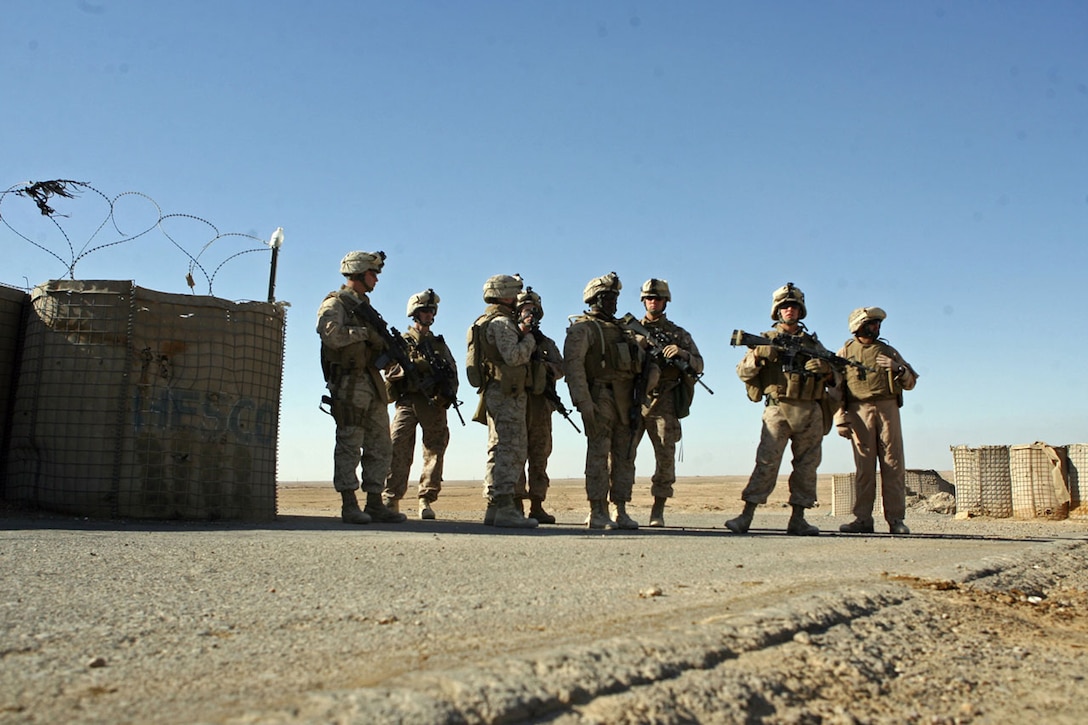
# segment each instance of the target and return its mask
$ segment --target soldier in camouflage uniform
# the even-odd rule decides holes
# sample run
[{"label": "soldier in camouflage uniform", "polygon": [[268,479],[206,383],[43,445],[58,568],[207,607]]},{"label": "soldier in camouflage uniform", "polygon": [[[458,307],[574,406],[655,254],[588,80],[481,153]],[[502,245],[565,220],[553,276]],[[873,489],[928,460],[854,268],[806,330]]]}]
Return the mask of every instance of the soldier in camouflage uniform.
[{"label": "soldier in camouflage uniform", "polygon": [[450,436],[447,415],[448,408],[455,401],[458,384],[456,363],[442,336],[432,334],[431,327],[437,314],[440,298],[431,288],[412,296],[407,303],[407,315],[414,322],[402,335],[407,344],[409,355],[426,390],[421,390],[398,365],[394,365],[387,377],[388,400],[396,405],[391,429],[392,457],[390,472],[385,484],[383,499],[390,508],[399,510],[399,502],[406,494],[408,477],[414,456],[417,425],[422,431],[423,465],[417,492],[420,519],[431,520],[436,517],[432,506],[441,491],[444,457]]},{"label": "soldier in camouflage uniform", "polygon": [[[591,309],[573,318],[567,331],[563,353],[566,378],[573,403],[581,414],[587,439],[586,468],[586,490],[591,512],[586,524],[592,529],[638,529],[638,523],[627,514],[626,505],[631,499],[635,473],[632,445],[634,432],[631,417],[635,377],[641,370],[643,352],[635,338],[615,317],[618,297],[622,285],[617,275],[613,272],[589,281],[583,292],[583,300]],[[608,508],[609,499],[615,507],[616,517],[612,519]]]},{"label": "soldier in camouflage uniform", "polygon": [[[340,290],[327,294],[318,312],[317,331],[321,340],[321,357],[331,401],[331,410],[336,423],[336,440],[334,452],[334,488],[342,494],[342,520],[347,523],[364,524],[372,522],[401,523],[407,518],[383,504],[381,493],[390,466],[391,450],[388,412],[384,382],[376,364],[385,346],[384,340],[351,312],[358,306],[370,304],[368,295],[376,285],[385,260],[385,254],[357,251],[346,254],[339,269],[346,280]],[[361,464],[362,488],[366,494],[365,508],[360,510],[355,491],[361,486],[356,470]]]},{"label": "soldier in camouflage uniform", "polygon": [[[724,524],[735,534],[748,533],[757,505],[765,503],[775,486],[785,447],[790,443],[793,457],[793,469],[789,479],[791,515],[787,528],[788,535],[819,535],[819,530],[804,519],[804,510],[815,505],[817,490],[817,470],[822,454],[822,440],[830,426],[830,410],[825,403],[826,387],[834,381],[830,364],[819,358],[807,358],[801,370],[786,370],[774,346],[766,345],[749,349],[737,367],[737,374],[746,385],[750,400],[764,402],[762,435],[756,454],[756,465],[742,494],[745,505],[742,513]],[[815,334],[809,333],[801,321],[807,315],[804,293],[790,283],[773,292],[771,318],[776,324],[774,329],[762,334],[768,338],[788,335],[800,337],[805,345],[823,350]]]},{"label": "soldier in camouflage uniform", "polygon": [[540,296],[529,287],[516,298],[519,319],[529,321],[536,346],[531,362],[532,386],[527,397],[527,426],[528,446],[527,471],[523,469],[517,483],[515,495],[520,508],[524,508],[524,501],[527,497],[530,502],[529,516],[542,524],[554,524],[557,519],[543,508],[550,482],[546,469],[553,445],[552,413],[555,409],[553,403],[544,395],[547,389],[554,391],[556,381],[563,377],[563,359],[556,342],[541,331],[539,325],[544,313]]},{"label": "soldier in camouflage uniform", "polygon": [[515,486],[527,460],[527,386],[530,382],[529,365],[536,343],[529,323],[517,318],[514,307],[523,284],[519,276],[497,275],[488,279],[483,288],[483,297],[488,307],[468,331],[469,355],[467,371],[470,383],[480,388],[480,403],[474,420],[488,424],[488,457],[484,484],[488,505],[484,523],[500,527],[533,528],[539,524],[534,518],[526,518],[514,503]]},{"label": "soldier in camouflage uniform", "polygon": [[835,415],[835,424],[840,435],[851,440],[856,467],[854,521],[840,526],[840,531],[850,533],[874,533],[873,513],[876,491],[876,468],[879,460],[885,519],[892,534],[910,534],[905,522],[905,469],[900,411],[903,392],[915,388],[918,375],[896,350],[880,337],[881,324],[887,314],[879,307],[864,307],[855,310],[849,315],[848,326],[853,337],[844,344],[837,355],[858,361],[879,372],[866,374],[863,380],[853,366],[846,369],[843,406]]},{"label": "soldier in camouflage uniform", "polygon": [[[653,527],[664,526],[664,511],[667,500],[673,496],[673,485],[676,479],[675,464],[676,446],[682,435],[680,419],[687,416],[694,393],[695,379],[683,372],[676,365],[666,363],[648,366],[648,381],[642,403],[642,424],[636,432],[636,439],[640,442],[644,432],[649,435],[655,454],[655,470],[651,480],[651,492],[654,498],[649,525]],[[688,363],[691,373],[697,376],[702,373],[704,362],[690,333],[666,318],[666,308],[672,297],[667,280],[652,279],[646,281],[641,289],[641,297],[646,313],[641,322],[644,327],[669,341],[663,350],[665,360],[680,360]]]}]

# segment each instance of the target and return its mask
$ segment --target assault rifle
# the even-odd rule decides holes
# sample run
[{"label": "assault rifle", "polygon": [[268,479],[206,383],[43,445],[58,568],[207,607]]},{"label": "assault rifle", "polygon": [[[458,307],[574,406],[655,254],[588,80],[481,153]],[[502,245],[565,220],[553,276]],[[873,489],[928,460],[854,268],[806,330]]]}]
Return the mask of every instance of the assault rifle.
[{"label": "assault rifle", "polygon": [[[456,373],[445,356],[438,353],[429,338],[425,338],[416,348],[427,361],[432,369],[438,396],[449,401],[461,423],[464,427],[465,422],[459,408],[462,402],[456,398],[456,391],[452,382],[456,379]],[[444,344],[444,340],[440,334],[436,339]]]},{"label": "assault rifle", "polygon": [[545,363],[547,380],[542,394],[553,406],[571,425],[579,434],[583,433],[571,416],[572,412],[567,409],[557,391],[556,380],[551,367],[556,361],[550,360],[542,342],[543,334],[539,329],[539,320],[535,310],[532,317],[532,333],[537,342],[537,346],[532,354],[534,358]]},{"label": "assault rifle", "polygon": [[416,365],[411,359],[409,344],[395,327],[390,326],[375,309],[365,301],[355,304],[346,299],[341,294],[340,298],[349,314],[366,324],[368,330],[378,335],[385,344],[383,351],[374,364],[379,370],[383,370],[396,362],[401,368],[410,386],[424,394],[432,405],[437,404],[441,391],[437,389],[436,376],[423,376]]},{"label": "assault rifle", "polygon": [[667,358],[663,351],[668,345],[677,344],[674,336],[663,330],[655,330],[648,328],[639,321],[634,315],[627,313],[620,321],[626,328],[646,339],[650,346],[648,352],[657,362],[674,366],[684,374],[703,387],[710,395],[715,393],[702,380],[702,373],[696,373],[688,361],[678,357]]},{"label": "assault rifle", "polygon": [[824,349],[805,344],[800,337],[786,334],[776,336],[772,338],[750,334],[741,330],[734,330],[729,343],[733,346],[745,346],[752,348],[759,346],[769,346],[777,350],[782,361],[785,372],[814,375],[804,368],[804,363],[809,359],[815,358],[827,361],[838,373],[845,373],[847,367],[854,367],[858,372],[858,377],[864,381],[867,372],[879,372],[857,361],[841,357]]}]

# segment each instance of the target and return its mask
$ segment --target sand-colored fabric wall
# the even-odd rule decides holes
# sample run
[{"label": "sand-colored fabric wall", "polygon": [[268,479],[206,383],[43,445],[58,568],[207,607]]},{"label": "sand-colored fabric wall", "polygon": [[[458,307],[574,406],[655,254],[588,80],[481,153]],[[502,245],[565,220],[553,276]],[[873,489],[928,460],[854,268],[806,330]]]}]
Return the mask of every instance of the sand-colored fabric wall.
[{"label": "sand-colored fabric wall", "polygon": [[11,444],[6,467],[6,498],[58,511],[96,517],[269,520],[275,516],[275,485],[285,321],[283,307],[265,303],[236,303],[213,297],[170,294],[143,289],[128,281],[52,281],[33,289],[12,420]]}]

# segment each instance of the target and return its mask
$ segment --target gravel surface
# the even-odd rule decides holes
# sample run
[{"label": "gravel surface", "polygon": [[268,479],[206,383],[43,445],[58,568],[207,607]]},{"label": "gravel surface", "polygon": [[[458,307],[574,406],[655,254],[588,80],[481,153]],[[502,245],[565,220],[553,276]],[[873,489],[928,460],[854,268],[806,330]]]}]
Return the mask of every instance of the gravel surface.
[{"label": "gravel surface", "polygon": [[259,526],[204,523],[103,522],[0,510],[0,576],[4,617],[0,634],[0,722],[552,722],[556,723],[691,722],[1007,722],[1033,718],[1048,722],[1082,722],[1080,695],[1088,669],[1088,540],[1084,521],[963,520],[914,508],[908,517],[914,536],[837,534],[848,518],[816,510],[810,518],[826,532],[814,538],[785,537],[786,509],[773,505],[760,509],[751,536],[735,537],[721,527],[734,508],[717,487],[700,496],[692,489],[667,512],[668,528],[592,533],[580,526],[584,505],[556,498],[560,525],[517,533],[481,526],[477,491],[459,511],[453,491],[440,500],[439,521],[350,528],[327,514],[332,492],[318,488],[319,507],[282,500],[279,521]]}]

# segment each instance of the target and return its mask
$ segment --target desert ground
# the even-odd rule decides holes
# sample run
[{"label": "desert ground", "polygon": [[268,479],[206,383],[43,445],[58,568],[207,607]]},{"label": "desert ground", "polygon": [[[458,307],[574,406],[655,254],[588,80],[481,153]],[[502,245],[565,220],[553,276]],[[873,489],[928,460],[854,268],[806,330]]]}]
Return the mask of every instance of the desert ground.
[{"label": "desert ground", "polygon": [[[276,522],[257,524],[86,520],[8,507],[0,510],[0,569],[4,614],[0,637],[0,722],[687,723],[930,723],[1083,722],[1088,657],[1088,521],[958,519],[935,501],[916,500],[907,513],[912,536],[839,534],[849,515],[829,511],[831,476],[820,477],[820,505],[808,516],[824,533],[811,539],[783,535],[788,512],[784,478],[746,537],[729,534],[722,523],[738,511],[744,476],[682,478],[666,512],[666,528],[603,532],[584,529],[586,506],[580,481],[554,481],[547,504],[559,523],[520,533],[483,526],[480,483],[448,482],[436,506],[438,521],[420,522],[410,504],[405,525],[348,526],[338,521],[339,500],[327,483],[281,486]],[[640,480],[631,513],[645,524],[650,504],[647,481]]]}]

